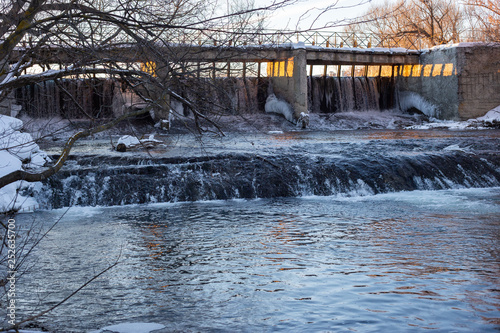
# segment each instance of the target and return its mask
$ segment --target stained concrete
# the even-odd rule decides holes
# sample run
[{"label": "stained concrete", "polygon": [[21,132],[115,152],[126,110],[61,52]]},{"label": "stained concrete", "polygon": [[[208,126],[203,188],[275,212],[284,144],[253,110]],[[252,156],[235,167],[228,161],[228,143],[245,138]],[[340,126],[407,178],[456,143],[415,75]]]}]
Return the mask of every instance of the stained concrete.
[{"label": "stained concrete", "polygon": [[423,52],[420,57],[421,72],[418,76],[418,70],[413,69],[412,74],[408,75],[408,67],[401,71],[398,77],[398,87],[400,91],[410,91],[419,94],[426,100],[436,106],[437,112],[436,117],[440,119],[461,120],[473,119],[484,115],[490,110],[500,105],[500,44],[472,43],[463,43],[450,46],[437,47]]}]

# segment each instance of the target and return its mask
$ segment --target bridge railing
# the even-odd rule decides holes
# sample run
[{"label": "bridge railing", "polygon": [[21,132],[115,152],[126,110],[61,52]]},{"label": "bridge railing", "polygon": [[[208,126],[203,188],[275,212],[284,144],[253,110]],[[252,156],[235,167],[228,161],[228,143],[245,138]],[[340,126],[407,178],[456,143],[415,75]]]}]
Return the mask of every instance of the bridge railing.
[{"label": "bridge railing", "polygon": [[[395,48],[399,47],[413,50],[417,50],[430,47],[424,40],[406,35],[381,35],[372,33],[352,32],[304,31],[271,30],[249,31],[242,30],[238,31],[216,30],[202,31],[187,34],[182,30],[157,31],[158,39],[165,43],[191,45],[218,46],[271,45],[278,46],[286,44],[293,44],[301,42],[308,46],[340,48]],[[124,34],[120,34],[113,40],[115,43],[132,44],[136,44],[135,40]],[[71,45],[66,41],[62,41],[55,37],[45,43],[55,45],[62,45],[66,46]],[[463,40],[470,41],[474,41],[472,37],[463,36]],[[34,40],[26,44],[37,44]]]},{"label": "bridge railing", "polygon": [[371,33],[349,32],[305,31],[267,30],[248,32],[243,31],[238,33],[230,34],[226,32],[213,32],[210,34],[201,33],[197,39],[199,45],[229,45],[233,46],[242,45],[273,45],[278,46],[286,44],[302,42],[308,46],[343,48],[388,48],[403,47],[409,49],[420,49],[427,46],[420,41],[406,36],[383,36]]}]

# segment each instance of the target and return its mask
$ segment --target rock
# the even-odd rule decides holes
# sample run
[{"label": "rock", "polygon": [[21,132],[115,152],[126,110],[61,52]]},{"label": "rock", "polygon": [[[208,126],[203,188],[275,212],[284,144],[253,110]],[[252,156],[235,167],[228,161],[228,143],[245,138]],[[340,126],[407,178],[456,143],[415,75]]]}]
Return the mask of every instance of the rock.
[{"label": "rock", "polygon": [[117,151],[120,152],[126,152],[127,148],[125,144],[123,143],[119,143],[116,148]]}]

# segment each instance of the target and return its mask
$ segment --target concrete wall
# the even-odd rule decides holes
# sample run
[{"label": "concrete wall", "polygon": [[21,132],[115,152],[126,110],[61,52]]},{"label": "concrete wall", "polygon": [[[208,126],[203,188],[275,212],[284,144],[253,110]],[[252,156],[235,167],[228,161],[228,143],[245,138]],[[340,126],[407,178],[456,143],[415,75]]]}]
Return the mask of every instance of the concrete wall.
[{"label": "concrete wall", "polygon": [[420,65],[408,66],[401,67],[398,79],[398,87],[401,92],[415,92],[437,108],[435,117],[442,119],[463,120],[480,117],[500,104],[500,44],[464,43],[452,46],[438,47],[423,53],[420,58]]},{"label": "concrete wall", "polygon": [[458,52],[463,60],[461,71],[459,73],[459,114],[461,119],[466,119],[475,118],[482,116],[490,110],[500,105],[500,44],[477,44],[471,47],[458,48]]}]

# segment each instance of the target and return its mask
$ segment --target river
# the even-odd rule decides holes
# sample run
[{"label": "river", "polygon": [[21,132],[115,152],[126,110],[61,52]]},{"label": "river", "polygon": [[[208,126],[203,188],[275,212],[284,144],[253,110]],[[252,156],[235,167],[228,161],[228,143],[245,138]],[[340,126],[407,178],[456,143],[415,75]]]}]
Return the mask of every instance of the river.
[{"label": "river", "polygon": [[[46,231],[66,210],[67,202],[73,205],[31,255],[31,272],[18,282],[19,315],[24,316],[55,304],[116,260],[120,263],[37,323],[55,332],[87,332],[112,324],[127,322],[148,322],[166,325],[162,332],[310,332],[385,331],[492,332],[500,330],[500,182],[498,158],[499,131],[361,131],[231,134],[224,139],[207,139],[202,150],[192,149],[197,140],[181,136],[175,146],[151,152],[111,153],[105,143],[81,144],[76,150],[76,159],[50,184],[54,190],[38,197],[56,208],[17,216],[18,224],[27,227],[33,222]],[[70,180],[77,177],[86,184],[75,189]],[[248,181],[248,188],[235,186]]]}]

